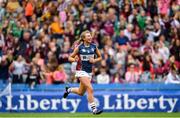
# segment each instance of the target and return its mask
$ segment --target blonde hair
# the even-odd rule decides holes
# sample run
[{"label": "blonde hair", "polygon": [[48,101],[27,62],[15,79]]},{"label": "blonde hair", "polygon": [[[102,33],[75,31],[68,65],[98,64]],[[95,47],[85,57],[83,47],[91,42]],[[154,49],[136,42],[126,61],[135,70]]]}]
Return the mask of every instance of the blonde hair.
[{"label": "blonde hair", "polygon": [[74,49],[75,45],[79,44],[78,45],[82,42],[83,42],[83,40],[85,37],[86,33],[90,33],[90,34],[92,33],[88,30],[86,30],[82,32],[78,40],[75,41],[72,46]]},{"label": "blonde hair", "polygon": [[79,39],[80,41],[84,41],[83,40],[85,37],[86,33],[90,33],[90,34],[92,33],[88,30],[86,30],[82,32]]}]

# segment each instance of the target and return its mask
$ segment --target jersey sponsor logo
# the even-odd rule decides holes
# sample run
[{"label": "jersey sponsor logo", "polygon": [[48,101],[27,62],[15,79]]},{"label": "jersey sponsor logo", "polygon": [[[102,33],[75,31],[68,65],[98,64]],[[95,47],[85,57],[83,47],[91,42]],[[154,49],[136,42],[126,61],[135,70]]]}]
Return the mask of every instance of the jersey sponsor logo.
[{"label": "jersey sponsor logo", "polygon": [[89,61],[90,58],[94,58],[94,54],[90,55],[80,55],[81,60],[84,61]]},{"label": "jersey sponsor logo", "polygon": [[96,50],[93,48],[91,48],[91,51],[94,52]]},{"label": "jersey sponsor logo", "polygon": [[82,52],[86,52],[86,50],[84,49],[82,49]]}]

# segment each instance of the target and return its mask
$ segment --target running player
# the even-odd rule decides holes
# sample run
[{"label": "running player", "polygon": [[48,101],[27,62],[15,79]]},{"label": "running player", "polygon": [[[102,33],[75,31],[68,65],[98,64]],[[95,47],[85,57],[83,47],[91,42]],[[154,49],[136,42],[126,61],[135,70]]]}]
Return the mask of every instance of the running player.
[{"label": "running player", "polygon": [[[86,31],[82,32],[81,37],[80,35],[80,40],[82,41],[74,50],[72,54],[70,55],[69,60],[71,62],[78,62],[77,66],[76,70],[77,69],[75,76],[75,77],[79,79],[80,83],[80,87],[78,88],[76,88],[66,87],[66,90],[63,97],[65,98],[67,97],[69,93],[73,93],[77,94],[81,96],[83,96],[86,91],[87,91],[87,95],[88,101],[92,109],[93,115],[100,114],[104,111],[100,110],[97,110],[96,105],[94,101],[93,89],[91,84],[92,72],[92,67],[94,63],[101,61],[102,58],[99,50],[96,45],[91,42],[92,40],[92,36],[89,30]],[[97,55],[97,58],[95,58],[95,55]]]}]

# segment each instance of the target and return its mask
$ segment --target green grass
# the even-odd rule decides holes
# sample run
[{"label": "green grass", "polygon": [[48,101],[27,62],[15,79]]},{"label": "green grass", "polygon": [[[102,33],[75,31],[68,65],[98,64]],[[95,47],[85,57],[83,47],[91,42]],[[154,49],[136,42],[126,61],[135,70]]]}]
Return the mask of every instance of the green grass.
[{"label": "green grass", "polygon": [[117,112],[119,113],[115,112],[117,113],[104,113],[100,115],[95,115],[97,116],[90,114],[92,113],[0,113],[0,118],[180,118],[180,112],[178,113],[153,113],[155,112],[149,113],[141,113],[125,112],[121,113]]}]

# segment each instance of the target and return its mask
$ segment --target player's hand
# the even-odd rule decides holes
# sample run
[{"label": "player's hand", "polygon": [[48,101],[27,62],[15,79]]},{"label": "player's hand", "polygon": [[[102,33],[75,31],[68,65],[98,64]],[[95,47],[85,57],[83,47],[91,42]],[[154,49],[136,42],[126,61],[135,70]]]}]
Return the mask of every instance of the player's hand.
[{"label": "player's hand", "polygon": [[79,58],[78,56],[75,56],[74,60],[76,61],[74,62],[78,62]]},{"label": "player's hand", "polygon": [[90,63],[94,64],[95,63],[95,59],[94,58],[90,58],[89,61]]}]

